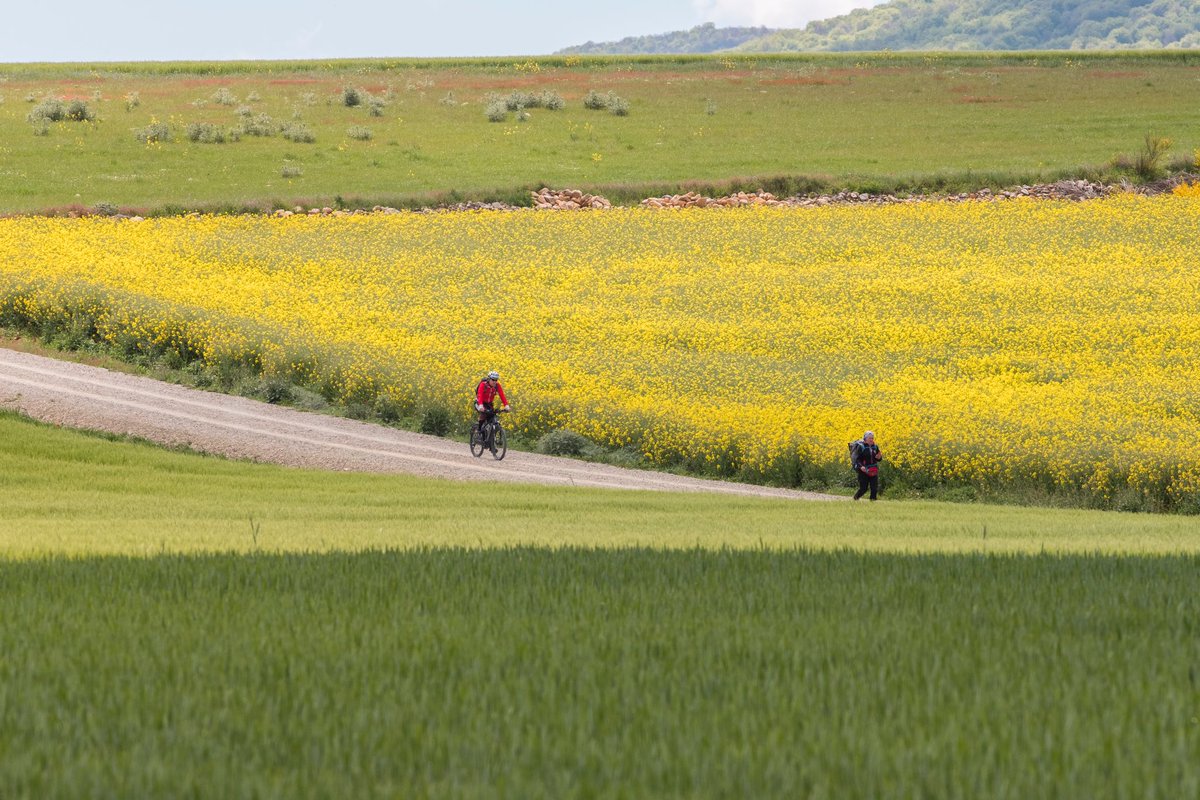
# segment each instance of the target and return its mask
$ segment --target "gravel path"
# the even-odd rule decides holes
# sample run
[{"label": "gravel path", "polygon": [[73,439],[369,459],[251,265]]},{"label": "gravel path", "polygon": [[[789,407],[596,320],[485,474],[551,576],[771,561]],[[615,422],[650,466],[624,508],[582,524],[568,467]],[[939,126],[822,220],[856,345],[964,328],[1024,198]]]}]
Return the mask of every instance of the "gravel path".
[{"label": "gravel path", "polygon": [[465,442],[429,436],[347,419],[294,410],[244,398],[208,392],[81,364],[0,348],[0,407],[16,410],[30,417],[62,426],[133,435],[162,444],[187,446],[198,451],[240,459],[336,471],[395,472],[459,480],[488,480],[603,488],[717,493],[815,500],[840,500],[838,496],[677,476],[510,450],[504,461],[472,457]]}]

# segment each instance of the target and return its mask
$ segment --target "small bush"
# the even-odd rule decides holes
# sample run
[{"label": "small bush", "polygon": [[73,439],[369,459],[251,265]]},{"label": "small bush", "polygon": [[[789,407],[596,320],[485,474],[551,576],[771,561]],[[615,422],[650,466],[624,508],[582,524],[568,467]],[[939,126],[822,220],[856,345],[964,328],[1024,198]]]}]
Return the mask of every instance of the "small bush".
[{"label": "small bush", "polygon": [[126,111],[129,112],[133,109],[140,106],[141,102],[139,92],[130,92],[124,96],[124,106]]},{"label": "small bush", "polygon": [[150,124],[144,128],[139,129],[135,129],[134,134],[138,141],[147,145],[162,143],[170,141],[170,130],[167,124],[152,120]]},{"label": "small bush", "polygon": [[282,127],[281,134],[287,140],[299,143],[312,143],[316,141],[315,134],[307,124],[296,122],[286,124]]},{"label": "small bush", "polygon": [[272,137],[279,129],[278,124],[268,115],[264,113],[244,115],[238,129],[242,134],[259,137]]},{"label": "small bush", "polygon": [[558,431],[552,431],[542,436],[538,441],[538,452],[543,453],[548,456],[581,456],[595,449],[595,445],[581,434],[576,433],[565,428],[559,428]]},{"label": "small bush", "polygon": [[114,204],[102,201],[94,204],[92,210],[95,215],[102,216],[116,216],[119,212],[119,208]]},{"label": "small bush", "polygon": [[37,103],[27,116],[27,121],[36,125],[41,123],[60,122],[66,118],[66,106],[60,98],[48,97]]},{"label": "small bush", "polygon": [[353,86],[345,86],[342,91],[342,102],[345,107],[355,107],[361,105],[363,100],[361,91]]},{"label": "small bush", "polygon": [[303,177],[303,170],[299,165],[285,164],[281,169],[281,177],[288,179],[292,178]]},{"label": "small bush", "polygon": [[506,104],[502,101],[493,101],[486,106],[485,110],[485,114],[488,120],[492,122],[502,122],[506,120],[508,111]]},{"label": "small bush", "polygon": [[253,91],[247,95],[246,100],[247,103],[253,103],[260,102],[261,98],[257,92]]},{"label": "small bush", "polygon": [[223,87],[218,89],[212,94],[210,99],[217,104],[231,106],[238,103],[238,98],[227,88]]},{"label": "small bush", "polygon": [[452,91],[447,93],[444,97],[439,100],[439,104],[448,107],[456,107],[459,105]]},{"label": "small bush", "polygon": [[607,110],[616,115],[621,116],[628,115],[630,108],[628,101],[612,92],[600,93],[591,89],[584,98],[584,107],[591,110]]},{"label": "small bush", "polygon": [[451,414],[443,407],[435,406],[426,409],[422,415],[420,423],[420,431],[426,434],[438,436],[445,436],[450,432],[452,425]]},{"label": "small bush", "polygon": [[185,132],[186,138],[190,141],[200,143],[224,143],[227,139],[225,130],[218,126],[210,123],[203,123],[195,122],[188,124]]},{"label": "small bush", "polygon": [[368,96],[367,101],[367,105],[369,110],[369,114],[374,117],[383,117],[384,110],[387,105],[387,101],[380,97],[372,96]]},{"label": "small bush", "polygon": [[65,119],[78,122],[90,122],[95,120],[96,116],[94,111],[82,100],[73,100],[66,106],[65,113]]},{"label": "small bush", "polygon": [[359,141],[369,141],[373,135],[370,129],[362,126],[351,126],[347,131],[347,136],[351,139]]},{"label": "small bush", "polygon": [[540,106],[548,110],[562,110],[565,106],[565,102],[561,96],[554,92],[550,91],[544,91],[540,97]]},{"label": "small bush", "polygon": [[281,378],[275,377],[264,379],[263,383],[262,392],[263,399],[270,404],[277,404],[290,402],[292,399],[292,387],[291,383]]},{"label": "small bush", "polygon": [[1134,170],[1141,177],[1145,179],[1153,179],[1159,177],[1161,173],[1160,162],[1174,143],[1169,138],[1145,134],[1142,150],[1138,154],[1134,162]]}]

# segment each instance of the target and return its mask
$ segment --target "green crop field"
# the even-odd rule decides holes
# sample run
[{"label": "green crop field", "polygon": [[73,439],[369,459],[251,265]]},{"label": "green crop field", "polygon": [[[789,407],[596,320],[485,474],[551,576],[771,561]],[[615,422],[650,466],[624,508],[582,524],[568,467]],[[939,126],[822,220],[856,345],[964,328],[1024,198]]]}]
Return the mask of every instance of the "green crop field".
[{"label": "green crop field", "polygon": [[[542,186],[587,188],[626,202],[691,186],[713,191],[762,188],[784,193],[845,186],[872,191],[1001,185],[1073,175],[1119,177],[1150,136],[1173,140],[1161,166],[1190,167],[1200,146],[1200,56],[1188,51],[1152,53],[950,55],[946,54],[616,58],[55,65],[0,65],[0,213],[107,206],[146,212],[194,209],[266,208],[296,204],[415,205],[473,198],[528,203],[528,190]],[[557,96],[563,108],[531,107],[488,120],[489,96],[507,99]],[[584,108],[592,91],[624,101],[626,115]],[[53,99],[64,101],[57,121],[46,120]]]},{"label": "green crop field", "polygon": [[675,551],[506,548],[314,555],[265,555],[43,560],[0,564],[0,780],[6,797],[988,797],[1195,797],[1200,790],[1199,596],[1195,590],[1197,557],[1111,559],[1093,556],[874,555],[848,552]]},{"label": "green crop field", "polygon": [[402,477],[331,474],[232,462],[59,429],[0,414],[0,655],[0,781],[6,797],[345,796],[756,796],[1188,797],[1200,790],[1200,600],[1195,588],[1200,536],[1186,518],[922,503],[808,503],[432,482]]}]

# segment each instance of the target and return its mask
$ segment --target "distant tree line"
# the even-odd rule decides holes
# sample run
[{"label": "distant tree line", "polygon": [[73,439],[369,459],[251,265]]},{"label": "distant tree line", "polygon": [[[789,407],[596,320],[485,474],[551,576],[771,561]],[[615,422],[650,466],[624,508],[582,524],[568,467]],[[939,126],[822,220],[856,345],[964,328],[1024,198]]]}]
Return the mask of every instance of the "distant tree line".
[{"label": "distant tree line", "polygon": [[718,28],[711,22],[687,30],[657,35],[627,37],[617,42],[599,43],[591,42],[557,51],[556,55],[623,54],[690,54],[707,53],[733,49],[752,40],[758,39],[772,33],[772,29],[764,27],[728,27]]},{"label": "distant tree line", "polygon": [[739,52],[925,50],[1042,50],[1200,48],[1200,3],[1195,0],[892,0],[887,3],[826,20],[812,22],[803,29],[717,28],[711,23],[685,31],[653,36],[630,37],[614,43],[589,43],[559,52],[563,54],[619,54]]}]

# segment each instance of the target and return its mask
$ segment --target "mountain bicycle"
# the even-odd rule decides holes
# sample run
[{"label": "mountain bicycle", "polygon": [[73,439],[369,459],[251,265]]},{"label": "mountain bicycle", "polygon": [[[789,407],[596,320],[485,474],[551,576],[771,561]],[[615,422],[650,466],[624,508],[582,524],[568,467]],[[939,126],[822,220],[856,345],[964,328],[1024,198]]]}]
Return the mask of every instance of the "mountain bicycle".
[{"label": "mountain bicycle", "polygon": [[500,413],[508,413],[504,408],[496,411],[490,420],[484,423],[482,429],[478,423],[472,425],[470,436],[470,449],[473,456],[481,457],[485,449],[490,451],[495,460],[501,460],[505,457],[507,449],[507,436],[499,418]]}]

